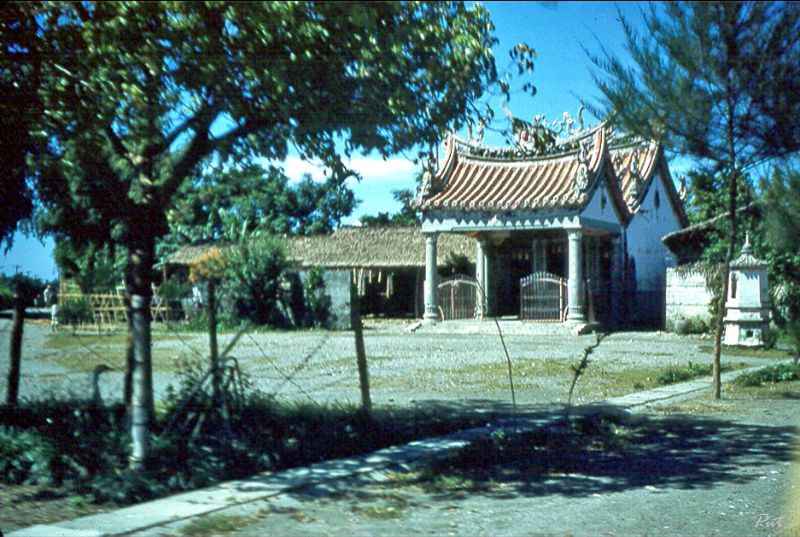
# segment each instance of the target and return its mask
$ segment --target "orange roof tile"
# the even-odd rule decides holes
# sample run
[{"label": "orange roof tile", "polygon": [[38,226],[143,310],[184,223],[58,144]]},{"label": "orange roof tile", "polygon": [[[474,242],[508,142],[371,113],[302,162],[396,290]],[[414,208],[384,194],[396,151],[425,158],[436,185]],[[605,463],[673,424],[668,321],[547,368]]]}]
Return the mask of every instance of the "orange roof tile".
[{"label": "orange roof tile", "polygon": [[638,141],[616,146],[609,142],[609,133],[606,127],[602,126],[556,147],[556,153],[548,155],[530,155],[513,148],[489,148],[471,145],[452,136],[446,141],[447,153],[444,163],[436,175],[420,188],[414,205],[421,210],[456,210],[460,211],[581,209],[588,201],[598,179],[604,176],[608,177],[609,188],[624,220],[636,210],[663,156],[660,144]]}]

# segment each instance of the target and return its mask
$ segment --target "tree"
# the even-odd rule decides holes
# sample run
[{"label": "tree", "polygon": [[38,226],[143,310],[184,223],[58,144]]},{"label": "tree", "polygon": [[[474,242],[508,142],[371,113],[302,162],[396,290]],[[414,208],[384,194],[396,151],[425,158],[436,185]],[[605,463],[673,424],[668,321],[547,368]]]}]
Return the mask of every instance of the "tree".
[{"label": "tree", "polygon": [[8,2],[0,8],[0,41],[2,45],[0,52],[0,93],[3,97],[0,106],[0,165],[4,173],[0,184],[0,197],[3,201],[3,209],[0,213],[0,242],[10,246],[15,231],[19,223],[29,219],[32,213],[34,194],[29,184],[26,163],[27,158],[38,150],[32,133],[41,122],[41,107],[36,90],[39,80],[40,56],[36,46],[35,23],[25,12],[25,6],[15,2]]},{"label": "tree", "polygon": [[122,249],[107,245],[100,246],[90,243],[77,247],[72,241],[63,241],[55,245],[54,256],[62,277],[76,281],[82,293],[106,293],[113,290],[124,281],[125,263],[126,256]]},{"label": "tree", "polygon": [[[38,96],[46,113],[36,141],[48,150],[34,161],[38,193],[47,211],[43,227],[57,236],[103,244],[110,242],[126,247],[135,354],[131,466],[140,468],[149,454],[149,409],[152,405],[149,304],[156,240],[168,231],[167,213],[181,188],[210,160],[245,162],[255,157],[281,161],[293,146],[302,157],[319,159],[331,169],[336,182],[348,176],[339,155],[375,150],[384,157],[413,147],[433,147],[446,130],[460,127],[468,115],[477,111],[479,100],[487,87],[497,83],[506,94],[509,86],[499,79],[490,47],[496,44],[487,10],[458,3],[183,3],[82,3],[20,4],[28,23],[36,25],[37,44],[43,58]],[[514,50],[524,69],[532,69],[531,50]]]},{"label": "tree", "polygon": [[[623,18],[628,50],[633,60],[632,66],[607,52],[591,58],[600,71],[594,78],[605,98],[599,108],[627,132],[647,138],[661,140],[674,151],[694,156],[713,175],[721,174],[727,191],[728,236],[723,272],[722,297],[727,296],[729,267],[737,242],[737,209],[739,202],[738,186],[748,170],[770,160],[784,158],[800,149],[800,127],[796,120],[800,107],[800,5],[792,3],[752,2],[718,2],[714,3],[669,3],[651,9],[645,16],[647,35],[641,35]],[[720,355],[724,308],[720,308],[717,318],[713,357],[714,397],[720,398]]]},{"label": "tree", "polygon": [[768,257],[772,271],[771,277],[774,282],[779,276],[781,284],[777,307],[779,318],[795,347],[795,360],[800,359],[800,172],[796,167],[788,166],[781,168],[776,168],[768,179],[763,180],[760,189],[763,193],[763,204],[766,217],[763,223],[770,253]]},{"label": "tree", "polygon": [[240,168],[222,169],[215,167],[203,171],[199,177],[182,185],[173,208],[168,213],[169,234],[162,240],[164,249],[173,249],[180,245],[201,241],[217,241],[246,232],[258,231],[275,234],[300,234],[329,233],[338,225],[342,218],[350,214],[355,205],[354,196],[346,184],[332,177],[319,182],[306,175],[294,185],[281,170],[275,167],[264,168],[254,163]]}]

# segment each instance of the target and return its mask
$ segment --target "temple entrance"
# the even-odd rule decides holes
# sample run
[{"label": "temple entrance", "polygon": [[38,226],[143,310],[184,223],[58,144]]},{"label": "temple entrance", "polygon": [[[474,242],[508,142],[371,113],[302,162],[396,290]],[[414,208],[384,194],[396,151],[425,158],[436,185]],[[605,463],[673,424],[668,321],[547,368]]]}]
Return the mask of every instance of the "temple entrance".
[{"label": "temple entrance", "polygon": [[562,322],[566,319],[568,300],[566,279],[560,277],[554,274],[543,272],[539,272],[528,275],[520,280],[520,319],[551,322]]},{"label": "temple entrance", "polygon": [[440,320],[476,319],[482,316],[478,301],[480,295],[477,282],[474,277],[460,274],[442,280],[437,289]]}]

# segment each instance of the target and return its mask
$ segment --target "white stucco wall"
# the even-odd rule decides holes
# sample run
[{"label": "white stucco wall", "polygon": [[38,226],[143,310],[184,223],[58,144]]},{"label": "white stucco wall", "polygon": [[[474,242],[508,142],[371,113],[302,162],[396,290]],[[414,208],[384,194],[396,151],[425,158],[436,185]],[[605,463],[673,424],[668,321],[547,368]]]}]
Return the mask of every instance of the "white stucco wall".
[{"label": "white stucco wall", "polygon": [[596,187],[589,202],[581,213],[581,219],[590,219],[591,221],[602,222],[618,226],[621,222],[620,216],[614,206],[613,199],[608,189],[607,181],[604,177]]},{"label": "white stucco wall", "polygon": [[674,264],[674,259],[660,239],[665,235],[680,228],[680,220],[666,190],[663,176],[660,170],[656,174],[638,210],[631,219],[626,231],[627,255],[635,260],[636,274],[636,295],[633,300],[636,310],[632,313],[644,322],[651,324],[660,320],[664,310],[665,271],[667,267]]},{"label": "white stucco wall", "polygon": [[665,312],[665,325],[668,330],[675,330],[681,320],[701,320],[707,323],[711,321],[709,306],[712,298],[712,293],[706,282],[706,276],[702,271],[681,269],[671,267],[666,269]]}]

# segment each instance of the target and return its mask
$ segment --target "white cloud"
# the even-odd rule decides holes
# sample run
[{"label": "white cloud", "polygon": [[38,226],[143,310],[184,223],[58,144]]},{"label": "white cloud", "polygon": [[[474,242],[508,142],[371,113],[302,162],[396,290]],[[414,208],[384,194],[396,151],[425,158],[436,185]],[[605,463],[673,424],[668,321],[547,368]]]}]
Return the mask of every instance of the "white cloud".
[{"label": "white cloud", "polygon": [[374,178],[387,177],[398,178],[398,176],[414,176],[418,171],[419,167],[411,161],[407,159],[395,157],[384,160],[378,157],[356,157],[349,161],[348,166],[355,171],[359,173],[366,179],[367,177]]},{"label": "white cloud", "polygon": [[[379,157],[366,156],[368,157],[357,157],[344,161],[346,166],[361,175],[364,181],[414,178],[418,172],[418,166],[404,158],[394,157],[384,160]],[[324,180],[326,168],[313,162],[306,161],[297,156],[291,155],[283,163],[273,162],[272,164],[283,168],[289,178],[296,181],[301,179],[306,173],[316,180]],[[270,163],[264,161],[264,166]]]}]

